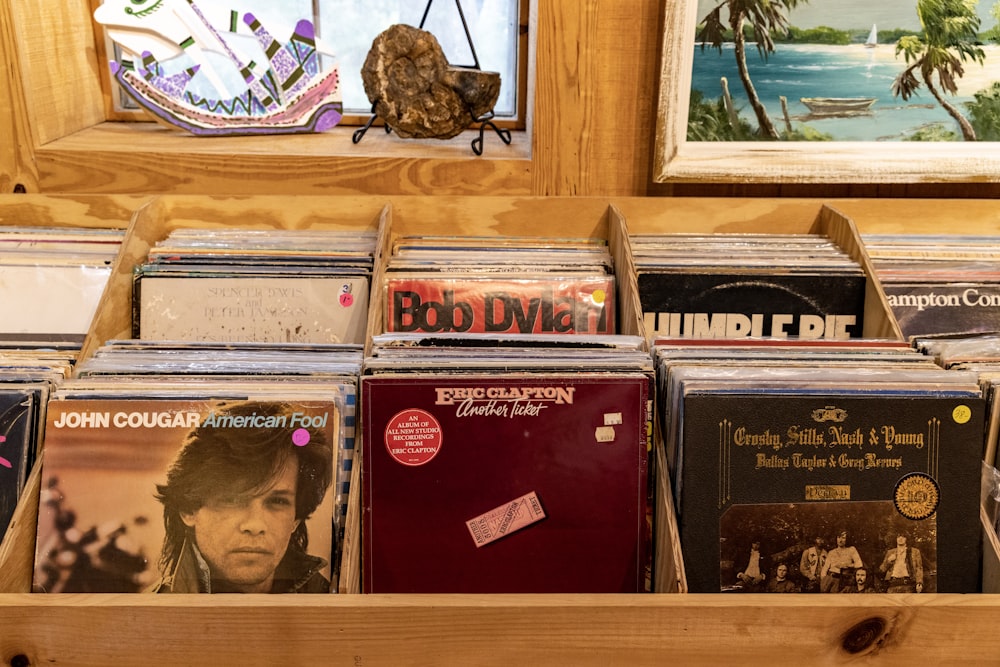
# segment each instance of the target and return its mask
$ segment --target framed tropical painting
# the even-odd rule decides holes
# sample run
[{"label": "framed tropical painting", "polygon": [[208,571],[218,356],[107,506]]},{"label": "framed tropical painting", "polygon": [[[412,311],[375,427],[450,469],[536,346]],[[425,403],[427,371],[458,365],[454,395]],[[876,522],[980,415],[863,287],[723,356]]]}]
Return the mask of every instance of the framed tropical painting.
[{"label": "framed tropical painting", "polygon": [[655,182],[828,182],[833,183],[1000,182],[1000,0],[666,0],[654,162]]}]

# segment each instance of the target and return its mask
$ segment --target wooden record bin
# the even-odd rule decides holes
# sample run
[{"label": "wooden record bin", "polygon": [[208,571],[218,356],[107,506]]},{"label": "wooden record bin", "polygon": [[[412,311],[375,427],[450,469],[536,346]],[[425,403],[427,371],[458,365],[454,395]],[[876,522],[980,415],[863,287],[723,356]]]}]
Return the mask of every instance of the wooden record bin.
[{"label": "wooden record bin", "polygon": [[[0,665],[74,664],[217,665],[323,664],[357,666],[393,664],[517,664],[628,665],[813,662],[842,663],[879,657],[898,662],[996,662],[1000,657],[1000,561],[997,544],[984,513],[984,595],[931,594],[870,596],[658,593],[631,595],[242,595],[33,594],[29,591],[40,475],[36,468],[0,550]],[[133,222],[82,353],[87,356],[103,340],[130,336],[131,267],[142,261],[149,246],[173,227],[217,225],[263,228],[349,227],[382,230],[380,248],[401,234],[601,236],[610,239],[618,270],[634,277],[628,249],[620,247],[623,232],[825,232],[848,246],[860,233],[900,231],[927,233],[944,230],[1000,236],[1000,202],[962,201],[960,224],[948,213],[959,205],[943,201],[653,198],[435,197],[410,196],[250,197],[166,196],[142,199],[99,196],[53,197],[14,195],[0,197],[0,221],[27,224],[56,219],[65,224],[108,225],[131,214]],[[683,568],[665,480],[661,480],[656,533],[658,591],[683,591]],[[898,332],[877,286],[867,301],[866,336],[885,336]],[[348,533],[346,570],[357,557],[357,533]],[[847,248],[867,264],[863,246]],[[371,316],[369,332],[379,326]],[[342,578],[349,591],[357,586]]]}]

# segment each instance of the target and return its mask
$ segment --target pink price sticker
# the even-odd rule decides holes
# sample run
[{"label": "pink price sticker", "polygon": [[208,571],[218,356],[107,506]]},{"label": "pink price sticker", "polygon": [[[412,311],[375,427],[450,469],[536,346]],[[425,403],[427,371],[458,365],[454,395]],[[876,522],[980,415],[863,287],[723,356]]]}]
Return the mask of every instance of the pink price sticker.
[{"label": "pink price sticker", "polygon": [[387,450],[392,458],[403,465],[418,466],[426,464],[437,455],[441,447],[443,438],[441,426],[437,419],[428,412],[418,409],[408,409],[398,413],[391,418],[386,427],[384,437]]},{"label": "pink price sticker", "polygon": [[498,540],[504,536],[542,520],[546,516],[536,493],[533,491],[467,521],[467,527],[477,548]]}]

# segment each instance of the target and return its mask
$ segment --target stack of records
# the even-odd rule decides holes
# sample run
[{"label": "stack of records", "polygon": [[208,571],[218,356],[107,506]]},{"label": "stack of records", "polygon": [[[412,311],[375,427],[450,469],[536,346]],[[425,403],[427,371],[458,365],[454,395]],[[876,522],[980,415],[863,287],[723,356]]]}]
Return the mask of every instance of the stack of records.
[{"label": "stack of records", "polygon": [[501,333],[613,334],[616,330],[615,284],[611,256],[604,240],[508,237],[502,238],[407,237],[397,241],[387,264],[385,283],[385,332],[447,333],[452,332]]},{"label": "stack of records", "polygon": [[353,451],[356,392],[363,352],[359,345],[189,344],[149,341],[111,341],[79,365],[77,376],[64,382],[50,397],[46,421],[34,582],[35,590],[47,592],[335,592]]},{"label": "stack of records", "polygon": [[0,303],[4,304],[6,316],[0,319],[0,339],[11,341],[82,342],[92,322],[124,235],[123,230],[53,227],[1,227],[0,232]]},{"label": "stack of records", "polygon": [[76,350],[75,345],[66,350],[2,346],[0,350],[0,542],[5,535],[35,460],[45,421],[46,408],[49,396],[71,373]]},{"label": "stack of records", "polygon": [[905,336],[958,335],[1000,331],[1000,253],[995,236],[914,235],[865,235],[863,239],[890,306]]},{"label": "stack of records", "polygon": [[654,234],[630,236],[638,275],[638,287],[647,336],[729,339],[748,337],[790,337],[836,339],[862,336],[866,281],[862,267],[828,237],[814,234],[777,235],[757,234]]},{"label": "stack of records", "polygon": [[944,370],[927,357],[894,341],[845,341],[820,347],[813,342],[767,341],[741,346],[692,346],[676,341],[661,341],[655,346],[664,455],[673,485],[688,585],[691,592],[975,592],[980,586],[981,536],[978,493],[984,442],[985,402],[975,373]]},{"label": "stack of records", "polygon": [[914,339],[914,345],[943,368],[958,371],[972,372],[976,374],[988,403],[988,413],[984,449],[984,461],[994,468],[997,464],[998,439],[1000,439],[1000,334],[967,334],[956,338],[946,338],[934,336]]},{"label": "stack of records", "polygon": [[367,325],[369,294],[375,243],[374,233],[354,231],[191,229],[177,229],[150,250],[148,261],[135,269],[133,336],[145,340],[191,340],[220,342],[363,343]]},{"label": "stack of records", "polygon": [[605,239],[403,237],[394,243],[384,276],[384,333],[374,337],[361,382],[363,450],[363,587],[364,592],[637,592],[650,586],[651,527],[647,462],[653,379],[651,359],[643,337],[614,335],[617,312],[613,261]]},{"label": "stack of records", "polygon": [[647,462],[652,394],[652,365],[642,337],[606,336],[441,334],[421,337],[409,334],[380,335],[361,381],[363,438],[363,591],[372,592],[494,593],[499,592],[641,592],[648,589],[651,540]]}]

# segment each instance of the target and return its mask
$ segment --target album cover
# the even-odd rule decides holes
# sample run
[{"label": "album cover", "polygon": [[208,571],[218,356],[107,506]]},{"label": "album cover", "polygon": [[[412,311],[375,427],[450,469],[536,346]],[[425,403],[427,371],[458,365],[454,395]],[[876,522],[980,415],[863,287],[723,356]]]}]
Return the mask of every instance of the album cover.
[{"label": "album cover", "polygon": [[369,278],[349,275],[272,276],[164,275],[153,272],[140,275],[136,282],[138,337],[144,340],[180,340],[321,343],[363,343],[366,330],[369,294]]},{"label": "album cover", "polygon": [[640,270],[637,276],[640,300],[647,336],[710,338],[774,337],[825,338],[862,337],[866,279],[863,274],[799,274],[787,272],[747,273],[737,271],[705,272],[692,268],[691,272],[678,273]]},{"label": "album cover", "polygon": [[147,592],[170,593],[249,592],[330,592],[336,577],[336,471],[342,434],[340,408],[335,400],[199,400],[184,398],[145,400],[126,398],[52,399],[47,413],[33,588],[37,592]]},{"label": "album cover", "polygon": [[647,432],[650,377],[644,373],[499,375],[444,373],[420,376],[362,376],[363,502],[363,591],[375,593],[528,593],[639,592],[646,591],[651,532],[647,515]]},{"label": "album cover", "polygon": [[999,331],[1000,327],[1000,283],[906,283],[884,282],[883,287],[887,300],[904,336],[909,337],[943,334],[966,334]]},{"label": "album cover", "polygon": [[[979,590],[981,532],[978,493],[984,429],[984,400],[977,394],[942,397],[931,391],[899,393],[792,395],[762,389],[758,391],[690,391],[683,397],[683,490],[678,508],[681,540],[688,582],[691,592],[745,591],[765,593],[780,564],[787,566],[784,579],[806,591],[835,592],[852,583],[858,569],[881,592],[974,592]],[[800,569],[810,550],[824,570]],[[909,557],[894,568],[892,550]]]},{"label": "album cover", "polygon": [[0,542],[6,532],[25,484],[33,457],[37,426],[36,421],[39,405],[34,389],[0,385]]},{"label": "album cover", "polygon": [[288,229],[189,228],[174,228],[166,238],[159,241],[147,252],[151,264],[142,267],[173,265],[208,265],[237,267],[241,270],[264,266],[309,268],[334,266],[363,268],[370,272],[373,264],[376,234],[373,230]]},{"label": "album cover", "polygon": [[0,319],[0,335],[20,335],[33,340],[54,336],[59,340],[82,341],[90,326],[111,270],[110,264],[90,264],[77,258],[74,263],[17,265],[9,264],[10,257],[6,255],[0,263],[0,303],[4,304],[6,316]]},{"label": "album cover", "polygon": [[385,312],[386,332],[426,332],[605,334],[615,334],[615,277],[601,274],[508,276],[485,276],[481,274],[453,275],[413,273],[409,274],[390,274],[385,283]]}]

